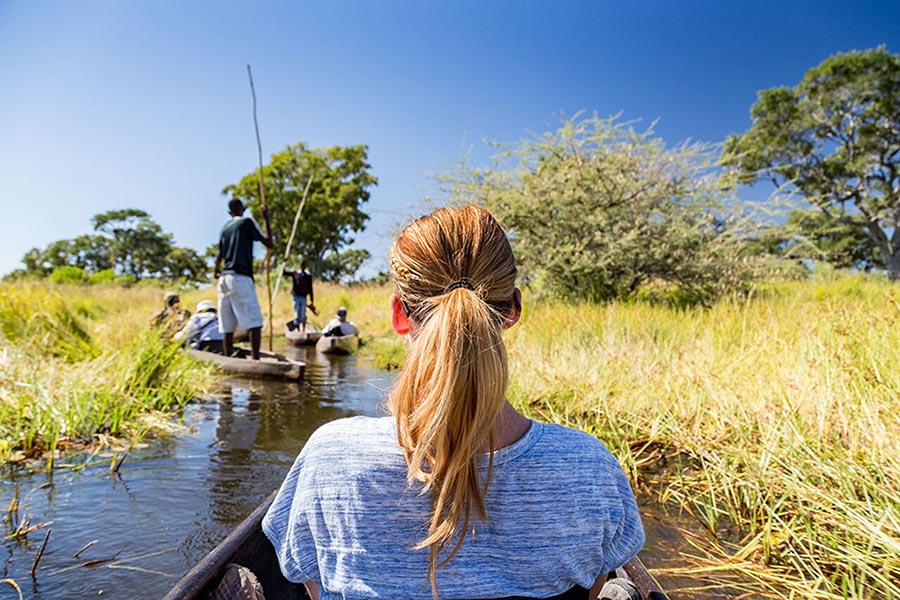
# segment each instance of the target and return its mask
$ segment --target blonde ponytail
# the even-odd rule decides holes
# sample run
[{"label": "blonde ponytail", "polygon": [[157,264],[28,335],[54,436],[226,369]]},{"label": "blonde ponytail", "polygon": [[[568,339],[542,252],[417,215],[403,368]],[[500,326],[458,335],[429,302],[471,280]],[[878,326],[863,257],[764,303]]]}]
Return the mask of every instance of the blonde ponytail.
[{"label": "blonde ponytail", "polygon": [[428,580],[437,599],[436,570],[453,558],[477,521],[488,519],[484,499],[493,466],[489,460],[487,477],[481,482],[478,460],[479,448],[495,448],[494,432],[508,383],[507,355],[500,334],[513,298],[516,269],[506,234],[488,211],[472,206],[461,209],[442,209],[409,225],[396,239],[391,251],[391,264],[399,296],[416,328],[408,358],[388,402],[397,424],[398,441],[407,459],[409,484],[422,484],[423,492],[431,491],[431,510],[427,536],[415,547],[429,550]]}]

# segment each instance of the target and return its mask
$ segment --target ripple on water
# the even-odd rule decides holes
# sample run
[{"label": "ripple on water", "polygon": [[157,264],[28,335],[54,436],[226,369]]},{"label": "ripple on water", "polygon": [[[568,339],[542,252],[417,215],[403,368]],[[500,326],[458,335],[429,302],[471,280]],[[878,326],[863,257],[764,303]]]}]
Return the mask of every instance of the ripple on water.
[{"label": "ripple on water", "polygon": [[[301,384],[230,379],[215,397],[195,402],[184,410],[184,420],[195,430],[166,441],[158,441],[128,457],[117,476],[109,473],[104,465],[77,471],[55,471],[51,486],[45,473],[18,477],[22,511],[33,523],[51,521],[52,536],[33,581],[28,574],[35,553],[44,537],[43,531],[33,532],[25,542],[7,542],[3,576],[17,580],[25,597],[39,600],[99,597],[130,599],[158,599],[279,484],[308,436],[323,422],[356,414],[379,415],[392,375],[366,368],[356,356],[330,358],[300,349],[288,349],[307,362],[306,378]],[[15,484],[6,479],[0,487],[0,504],[8,507]],[[72,556],[92,540],[98,540],[77,559]]]}]

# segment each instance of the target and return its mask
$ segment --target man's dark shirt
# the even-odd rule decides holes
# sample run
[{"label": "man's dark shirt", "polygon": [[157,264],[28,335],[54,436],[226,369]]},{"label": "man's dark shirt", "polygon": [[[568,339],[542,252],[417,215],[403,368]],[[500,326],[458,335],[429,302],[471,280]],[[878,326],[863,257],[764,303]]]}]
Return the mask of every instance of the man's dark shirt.
[{"label": "man's dark shirt", "polygon": [[249,216],[231,219],[222,229],[219,242],[219,254],[224,262],[222,274],[238,274],[253,277],[253,241],[263,242],[266,238],[255,222]]},{"label": "man's dark shirt", "polygon": [[309,296],[311,302],[313,297],[313,286],[312,277],[309,272],[293,271],[288,271],[284,273],[292,278],[292,295],[302,297]]}]

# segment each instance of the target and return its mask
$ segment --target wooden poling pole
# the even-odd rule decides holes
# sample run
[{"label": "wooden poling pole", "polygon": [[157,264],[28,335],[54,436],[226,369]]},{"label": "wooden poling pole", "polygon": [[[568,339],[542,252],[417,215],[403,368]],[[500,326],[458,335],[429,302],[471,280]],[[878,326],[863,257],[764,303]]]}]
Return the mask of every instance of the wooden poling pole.
[{"label": "wooden poling pole", "polygon": [[284,260],[287,261],[300,217],[313,179],[311,176],[307,181],[301,201],[296,212],[288,242],[285,251]]},{"label": "wooden poling pole", "polygon": [[[261,211],[264,216],[264,222],[266,229],[266,234],[271,240],[271,233],[269,221],[267,216],[267,209],[264,186],[262,151],[257,116],[257,102],[250,64],[247,64],[247,69],[253,102],[253,118],[258,150],[258,160],[259,164],[258,173],[258,181],[261,205]],[[273,303],[270,266],[270,250],[267,246],[264,261],[265,270],[268,306],[268,322],[269,326],[268,343],[268,349],[271,353],[273,349]]]},{"label": "wooden poling pole", "polygon": [[291,247],[297,228],[298,224],[313,178],[309,177],[301,201],[298,206],[293,223],[291,232],[284,253],[282,268],[277,271],[275,289],[273,296],[273,302],[277,298],[282,278],[281,273],[288,260]]}]

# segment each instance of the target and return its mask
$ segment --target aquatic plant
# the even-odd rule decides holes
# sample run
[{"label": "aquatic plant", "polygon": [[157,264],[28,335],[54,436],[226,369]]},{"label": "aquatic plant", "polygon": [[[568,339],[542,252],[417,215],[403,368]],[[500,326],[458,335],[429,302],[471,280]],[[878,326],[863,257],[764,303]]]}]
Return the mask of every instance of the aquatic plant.
[{"label": "aquatic plant", "polygon": [[77,286],[18,285],[0,284],[0,337],[4,342],[0,350],[0,460],[11,461],[44,458],[46,468],[52,468],[57,451],[87,447],[101,435],[133,439],[156,429],[144,425],[147,415],[176,408],[193,399],[211,381],[208,369],[197,365],[190,357],[147,324],[147,316],[155,309],[161,295],[160,289],[84,288]]}]

